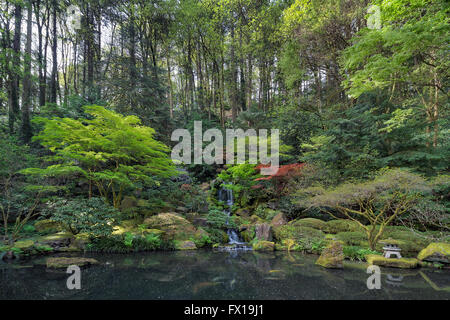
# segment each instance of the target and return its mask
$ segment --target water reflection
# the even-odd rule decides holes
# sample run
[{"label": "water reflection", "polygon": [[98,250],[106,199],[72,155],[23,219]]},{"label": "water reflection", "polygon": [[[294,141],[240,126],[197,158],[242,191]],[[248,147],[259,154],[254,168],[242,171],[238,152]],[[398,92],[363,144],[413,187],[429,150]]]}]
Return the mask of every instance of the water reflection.
[{"label": "water reflection", "polygon": [[314,265],[315,256],[307,256],[297,253],[265,253],[232,251],[228,252],[217,252],[208,250],[185,252],[155,252],[125,255],[85,255],[98,259],[102,264],[82,270],[81,290],[67,290],[66,285],[67,275],[64,270],[60,271],[45,269],[45,258],[36,259],[9,264],[0,264],[0,299],[450,299],[449,281],[450,271],[425,269],[407,270],[382,269],[384,281],[380,290],[369,290],[366,285],[368,275],[365,264],[346,262],[344,270],[330,270]]}]

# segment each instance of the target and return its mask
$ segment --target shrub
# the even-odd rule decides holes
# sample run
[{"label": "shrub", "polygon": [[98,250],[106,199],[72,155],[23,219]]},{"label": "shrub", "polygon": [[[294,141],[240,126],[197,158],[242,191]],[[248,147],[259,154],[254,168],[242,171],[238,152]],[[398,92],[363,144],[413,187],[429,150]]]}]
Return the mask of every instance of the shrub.
[{"label": "shrub", "polygon": [[[418,201],[422,193],[430,192],[430,188],[422,177],[404,170],[397,169],[393,170],[384,170],[372,181],[354,184],[349,183],[333,188],[324,191],[309,200],[309,206],[319,208],[328,213],[334,218],[338,219],[333,211],[338,212],[347,218],[356,222],[365,230],[369,246],[373,251],[377,243],[383,234],[385,227],[393,223],[396,218],[410,210]],[[379,230],[374,227],[379,225]],[[368,221],[368,225],[364,224]]]},{"label": "shrub", "polygon": [[367,236],[365,232],[361,231],[355,231],[351,232],[342,232],[337,234],[336,237],[340,240],[341,240],[346,244],[352,246],[360,246],[362,243],[367,242]]},{"label": "shrub", "polygon": [[368,254],[379,254],[378,252],[367,248],[365,248],[358,246],[344,246],[343,248],[343,252],[345,257],[351,260],[354,260],[365,261],[365,256]]},{"label": "shrub", "polygon": [[304,226],[293,224],[288,224],[274,228],[274,236],[277,241],[281,243],[287,239],[293,239],[297,245],[302,250],[312,251],[314,246],[316,248],[320,242],[325,236],[323,232],[319,230]]},{"label": "shrub", "polygon": [[78,198],[80,199],[69,200],[61,199],[54,202],[49,202],[45,211],[44,212],[51,215],[52,220],[59,223],[74,234],[83,233],[87,233],[91,236],[106,236],[112,233],[119,213],[116,209],[104,202],[103,199],[97,198],[86,199]]},{"label": "shrub", "polygon": [[296,220],[293,222],[292,223],[296,225],[308,227],[313,228],[319,230],[324,230],[326,227],[326,222],[323,221],[319,219],[313,218],[305,218],[297,220]]},{"label": "shrub", "polygon": [[344,219],[342,220],[333,220],[327,221],[325,226],[323,230],[328,233],[333,234],[335,234],[343,232],[362,231],[363,229],[354,221],[348,219]]}]

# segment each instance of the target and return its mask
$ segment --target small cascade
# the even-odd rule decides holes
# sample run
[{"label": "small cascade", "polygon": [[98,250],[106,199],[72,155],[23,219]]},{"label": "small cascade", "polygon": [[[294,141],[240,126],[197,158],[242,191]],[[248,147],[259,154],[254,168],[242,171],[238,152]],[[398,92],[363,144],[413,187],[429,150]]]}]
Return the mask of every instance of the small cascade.
[{"label": "small cascade", "polygon": [[[233,193],[231,189],[223,188],[219,190],[219,200],[223,201],[227,207],[224,211],[224,212],[227,216],[226,224],[228,225],[229,224],[229,220],[231,213],[231,208],[234,202],[233,201]],[[228,227],[227,234],[229,238],[229,244],[237,245],[241,245],[245,243],[240,239],[240,238],[238,233],[233,229]]]}]

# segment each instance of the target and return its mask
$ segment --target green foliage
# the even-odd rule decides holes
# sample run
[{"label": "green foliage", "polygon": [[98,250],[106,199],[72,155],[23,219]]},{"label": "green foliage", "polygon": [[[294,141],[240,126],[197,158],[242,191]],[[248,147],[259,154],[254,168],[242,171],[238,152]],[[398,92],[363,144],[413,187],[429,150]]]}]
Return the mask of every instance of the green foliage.
[{"label": "green foliage", "polygon": [[85,111],[90,117],[90,119],[55,118],[50,120],[45,118],[37,118],[33,121],[40,124],[45,128],[33,138],[55,154],[48,157],[46,161],[57,163],[44,168],[27,168],[21,173],[32,176],[76,178],[96,186],[101,196],[108,200],[112,196],[112,202],[115,207],[119,205],[125,188],[147,185],[158,184],[159,179],[174,174],[173,165],[167,154],[169,148],[152,138],[155,132],[152,128],[143,126],[136,116],[123,116],[99,106],[86,106]]},{"label": "green foliage", "polygon": [[337,238],[342,241],[347,245],[352,246],[360,246],[365,242],[367,242],[367,236],[365,232],[361,231],[348,231],[346,232],[341,232],[336,235]]},{"label": "green foliage", "polygon": [[150,233],[144,236],[140,235],[134,235],[131,233],[125,233],[121,235],[114,235],[106,237],[99,237],[92,239],[90,243],[87,246],[87,250],[94,252],[117,253],[125,253],[145,251],[151,251],[161,249],[173,249],[174,247],[173,243],[163,241],[158,235]]},{"label": "green foliage", "polygon": [[81,199],[68,200],[62,199],[48,203],[45,211],[53,221],[58,222],[68,230],[74,234],[83,233],[87,233],[93,237],[106,236],[111,234],[119,216],[119,213],[116,209],[105,203],[103,199],[97,198],[85,199],[79,198]]},{"label": "green foliage", "polygon": [[207,217],[207,222],[210,227],[218,229],[236,228],[237,227],[235,223],[234,224],[234,219],[230,218],[220,209],[216,207],[211,207],[209,210]]},{"label": "green foliage", "polygon": [[365,248],[358,246],[344,246],[343,248],[343,252],[345,257],[351,260],[365,261],[365,256],[369,254],[379,254],[378,252],[367,248]]},{"label": "green foliage", "polygon": [[127,247],[132,247],[133,245],[133,241],[134,237],[132,233],[130,232],[126,232],[124,238],[124,245]]},{"label": "green foliage", "polygon": [[197,248],[201,248],[206,246],[210,246],[213,242],[209,235],[205,234],[202,234],[200,238],[191,238],[190,240],[194,242]]},{"label": "green foliage", "polygon": [[251,187],[257,184],[256,178],[261,177],[255,168],[256,165],[252,164],[240,164],[238,165],[230,166],[229,168],[223,171],[218,175],[218,179],[225,182],[222,187],[229,189],[233,191],[233,196],[236,204],[242,207],[244,207],[249,204],[253,197],[254,197],[259,193],[256,191],[251,189]]}]

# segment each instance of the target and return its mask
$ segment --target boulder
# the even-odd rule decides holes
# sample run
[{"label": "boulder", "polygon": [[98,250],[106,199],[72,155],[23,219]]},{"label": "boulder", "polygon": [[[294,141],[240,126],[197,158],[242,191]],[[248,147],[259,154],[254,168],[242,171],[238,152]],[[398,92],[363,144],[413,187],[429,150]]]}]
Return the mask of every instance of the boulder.
[{"label": "boulder", "polygon": [[177,250],[193,250],[197,249],[197,248],[194,242],[189,240],[187,240],[185,241],[177,242],[176,247]]},{"label": "boulder", "polygon": [[448,264],[450,263],[450,243],[430,243],[425,249],[421,250],[417,257],[419,260],[423,261],[436,262]]},{"label": "boulder", "polygon": [[41,237],[37,239],[37,242],[41,244],[47,245],[53,248],[66,247],[70,245],[73,238],[74,238],[73,234],[64,232],[58,232],[60,233],[52,234],[47,236]]},{"label": "boulder", "polygon": [[248,209],[242,208],[240,208],[236,210],[235,215],[238,216],[248,217],[248,216],[250,212]]},{"label": "boulder", "polygon": [[197,231],[193,224],[188,221],[188,220],[173,213],[161,213],[151,217],[144,220],[144,223],[148,228],[160,230],[164,232],[163,238],[167,240],[186,240],[194,237]]},{"label": "boulder", "polygon": [[93,264],[98,264],[99,262],[95,259],[91,258],[77,257],[52,257],[54,258],[49,258],[46,260],[46,264],[47,268],[66,268],[71,265],[75,265],[79,267],[85,266]]},{"label": "boulder", "polygon": [[419,260],[414,258],[386,258],[382,256],[378,255],[374,255],[373,254],[369,255],[366,255],[365,257],[368,264],[387,267],[400,268],[415,268],[419,265]]},{"label": "boulder", "polygon": [[287,220],[285,216],[284,217],[284,213],[281,212],[274,216],[274,217],[271,222],[271,224],[274,228],[275,227],[281,226],[287,224]]},{"label": "boulder", "polygon": [[253,246],[252,245],[254,251],[274,251],[275,247],[275,246],[274,242],[269,241],[259,240],[254,243]]},{"label": "boulder", "polygon": [[316,262],[316,264],[326,268],[343,268],[343,262],[344,258],[343,249],[341,242],[337,241],[331,241],[328,245],[322,252],[319,258]]},{"label": "boulder", "polygon": [[22,249],[20,250],[26,251],[31,250],[34,246],[34,241],[32,240],[24,240],[20,241],[17,241],[14,243],[14,247],[17,248]]},{"label": "boulder", "polygon": [[267,223],[264,223],[260,224],[256,224],[255,227],[255,237],[259,240],[272,241],[272,227]]}]

